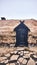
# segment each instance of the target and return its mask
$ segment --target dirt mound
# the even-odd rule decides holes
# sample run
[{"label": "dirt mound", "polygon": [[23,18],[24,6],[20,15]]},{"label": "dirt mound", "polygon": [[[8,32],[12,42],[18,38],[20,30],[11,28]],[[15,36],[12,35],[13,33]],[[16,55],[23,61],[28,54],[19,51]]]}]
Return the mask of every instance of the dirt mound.
[{"label": "dirt mound", "polygon": [[[7,44],[14,43],[12,44],[16,43],[16,33],[14,32],[14,28],[20,24],[20,20],[0,20],[0,43],[9,43]],[[37,20],[31,19],[27,19],[29,20],[25,20],[24,23],[30,30],[30,32],[28,34],[28,43],[32,43],[30,44],[34,43],[32,44],[37,44]]]}]

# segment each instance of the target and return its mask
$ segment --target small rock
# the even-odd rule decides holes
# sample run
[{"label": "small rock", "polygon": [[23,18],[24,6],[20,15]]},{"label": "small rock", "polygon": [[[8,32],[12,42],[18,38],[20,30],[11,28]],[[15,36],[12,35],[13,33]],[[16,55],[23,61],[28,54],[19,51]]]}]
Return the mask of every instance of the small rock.
[{"label": "small rock", "polygon": [[19,56],[20,55],[12,55],[10,59],[11,60],[17,60]]},{"label": "small rock", "polygon": [[24,51],[24,54],[29,54],[29,51]]},{"label": "small rock", "polygon": [[4,60],[2,61],[0,62],[2,63],[8,63],[8,60]]},{"label": "small rock", "polygon": [[24,55],[23,51],[21,51],[20,56],[23,56]]},{"label": "small rock", "polygon": [[24,58],[22,57],[21,57],[17,60],[20,62],[22,62]]},{"label": "small rock", "polygon": [[24,53],[24,51],[21,51],[21,53]]},{"label": "small rock", "polygon": [[29,52],[29,55],[34,54],[31,52]]},{"label": "small rock", "polygon": [[10,54],[14,54],[14,52],[10,52]]},{"label": "small rock", "polygon": [[6,59],[4,63],[8,63],[8,59],[7,61]]},{"label": "small rock", "polygon": [[31,57],[34,61],[37,61],[37,55],[31,54],[30,58]]},{"label": "small rock", "polygon": [[20,65],[20,62],[18,60],[16,64],[19,65]]},{"label": "small rock", "polygon": [[27,62],[27,60],[25,58],[22,62],[22,64],[26,64]]},{"label": "small rock", "polygon": [[18,54],[22,53],[20,52],[22,51],[18,51]]},{"label": "small rock", "polygon": [[24,47],[17,47],[17,50],[24,50]]},{"label": "small rock", "polygon": [[36,54],[36,52],[33,52],[33,54]]},{"label": "small rock", "polygon": [[16,45],[14,44],[10,44],[10,47],[14,47]]},{"label": "small rock", "polygon": [[4,56],[9,57],[10,57],[10,54],[9,53]]},{"label": "small rock", "polygon": [[33,55],[34,58],[37,58],[37,55]]},{"label": "small rock", "polygon": [[35,62],[31,57],[27,64],[28,65],[35,65]]},{"label": "small rock", "polygon": [[11,63],[8,65],[15,65],[15,63]]},{"label": "small rock", "polygon": [[7,57],[0,57],[0,62],[7,59]]},{"label": "small rock", "polygon": [[5,65],[11,65],[9,63]]},{"label": "small rock", "polygon": [[14,51],[14,54],[17,54],[18,51]]},{"label": "small rock", "polygon": [[29,54],[26,54],[22,57],[25,58],[27,58],[25,59],[30,58]]}]

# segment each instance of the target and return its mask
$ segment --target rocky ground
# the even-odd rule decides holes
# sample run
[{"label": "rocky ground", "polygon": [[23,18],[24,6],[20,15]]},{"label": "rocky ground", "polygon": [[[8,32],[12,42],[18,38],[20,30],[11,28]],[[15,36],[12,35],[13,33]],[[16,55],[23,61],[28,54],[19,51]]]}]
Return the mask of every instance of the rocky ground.
[{"label": "rocky ground", "polygon": [[[25,20],[24,23],[30,30],[30,32],[28,32],[28,39],[29,47],[31,48],[23,47],[14,47],[16,42],[16,32],[15,34],[14,30],[20,23],[20,21],[18,20],[0,20],[0,65],[37,65],[37,20],[31,19],[27,20]],[[2,45],[2,46],[1,47],[1,45]]]},{"label": "rocky ground", "polygon": [[36,48],[32,48],[22,47],[9,47],[11,48],[7,47],[0,47],[0,65],[37,65],[37,46]]}]

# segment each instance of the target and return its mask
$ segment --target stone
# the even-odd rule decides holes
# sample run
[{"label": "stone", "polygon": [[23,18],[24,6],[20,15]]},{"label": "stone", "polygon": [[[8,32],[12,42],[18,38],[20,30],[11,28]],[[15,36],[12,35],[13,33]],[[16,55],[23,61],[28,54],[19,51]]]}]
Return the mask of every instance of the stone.
[{"label": "stone", "polygon": [[22,64],[26,64],[27,62],[27,60],[25,58],[22,62]]},{"label": "stone", "polygon": [[18,54],[22,53],[20,52],[22,51],[18,51]]},{"label": "stone", "polygon": [[28,65],[35,65],[35,62],[31,57],[27,64]]},{"label": "stone", "polygon": [[29,54],[29,51],[24,51],[24,54]]},{"label": "stone", "polygon": [[11,65],[9,63],[5,65]]},{"label": "stone", "polygon": [[16,65],[20,65],[20,63],[21,62],[17,61]]},{"label": "stone", "polygon": [[37,55],[33,55],[33,60],[36,61],[37,61]]},{"label": "stone", "polygon": [[24,51],[21,51],[21,53],[24,53]]},{"label": "stone", "polygon": [[34,54],[36,54],[35,50],[33,53]]},{"label": "stone", "polygon": [[20,62],[22,62],[24,58],[22,57],[21,57],[17,60]]},{"label": "stone", "polygon": [[37,55],[33,55],[34,58],[37,58]]},{"label": "stone", "polygon": [[11,63],[8,65],[15,65],[15,63]]},{"label": "stone", "polygon": [[28,54],[26,54],[22,57],[25,58],[30,58],[30,55]]},{"label": "stone", "polygon": [[12,52],[11,50],[10,54],[14,54],[13,50]]},{"label": "stone", "polygon": [[0,62],[7,59],[7,57],[0,57]]},{"label": "stone", "polygon": [[19,56],[20,55],[12,55],[10,59],[11,60],[17,60]]},{"label": "stone", "polygon": [[7,59],[7,57],[0,57],[0,59]]},{"label": "stone", "polygon": [[33,52],[29,52],[29,55],[33,54]]},{"label": "stone", "polygon": [[20,56],[23,56],[24,55],[23,51],[21,51]]},{"label": "stone", "polygon": [[17,50],[24,50],[24,47],[17,47]]},{"label": "stone", "polygon": [[10,44],[10,47],[14,47],[16,45],[14,44]]},{"label": "stone", "polygon": [[4,56],[9,57],[10,57],[10,53],[9,53]]},{"label": "stone", "polygon": [[14,54],[17,54],[18,51],[16,51],[18,50],[14,51]]},{"label": "stone", "polygon": [[2,63],[8,63],[8,60],[4,60],[2,61],[0,62]]},{"label": "stone", "polygon": [[32,54],[31,57],[34,61],[37,61],[37,55]]},{"label": "stone", "polygon": [[5,62],[7,65],[8,61],[9,60],[5,60],[4,64]]}]

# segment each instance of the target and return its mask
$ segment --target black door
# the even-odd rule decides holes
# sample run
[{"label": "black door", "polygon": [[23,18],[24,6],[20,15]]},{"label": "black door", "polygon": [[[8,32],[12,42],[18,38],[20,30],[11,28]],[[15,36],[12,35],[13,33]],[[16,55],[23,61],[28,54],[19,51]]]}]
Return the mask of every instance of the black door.
[{"label": "black door", "polygon": [[22,22],[13,30],[16,31],[16,45],[14,46],[28,46],[28,32],[29,30],[27,26]]},{"label": "black door", "polygon": [[20,28],[22,29],[18,29],[16,36],[16,39],[17,45],[23,46],[26,45],[26,40],[27,42],[26,37],[26,33],[25,35],[26,31],[24,28]]}]

